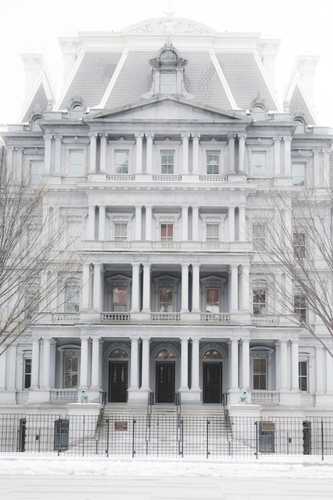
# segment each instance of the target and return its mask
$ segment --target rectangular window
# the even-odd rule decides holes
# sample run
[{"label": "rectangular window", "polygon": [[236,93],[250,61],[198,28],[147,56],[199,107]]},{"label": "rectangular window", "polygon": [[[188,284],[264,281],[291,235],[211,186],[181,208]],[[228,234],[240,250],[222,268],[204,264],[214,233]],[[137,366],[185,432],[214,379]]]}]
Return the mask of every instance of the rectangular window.
[{"label": "rectangular window", "polygon": [[266,151],[256,151],[258,152],[253,152],[251,156],[251,165],[252,175],[257,176],[267,176],[266,166],[267,164]]},{"label": "rectangular window", "polygon": [[162,150],[160,151],[161,159],[161,174],[174,174],[175,155],[175,151],[173,150]]},{"label": "rectangular window", "polygon": [[220,152],[218,151],[207,151],[207,175],[215,175],[219,174],[220,168]]},{"label": "rectangular window", "polygon": [[160,92],[163,94],[176,94],[177,84],[177,76],[175,71],[171,71],[173,72],[161,72],[160,75]]},{"label": "rectangular window", "polygon": [[128,297],[128,287],[124,286],[123,287],[119,286],[118,287],[114,287],[112,291],[113,303],[113,310],[116,311],[127,311],[129,302]]},{"label": "rectangular window", "polygon": [[254,250],[255,250],[259,251],[264,249],[265,248],[266,240],[266,224],[264,223],[259,223],[257,222],[253,224],[252,229],[253,244]]},{"label": "rectangular window", "polygon": [[122,150],[118,149],[120,150],[115,150],[114,154],[115,162],[115,173],[118,174],[128,174],[129,170],[129,150]]},{"label": "rectangular window", "polygon": [[258,288],[253,290],[253,314],[256,315],[261,315],[266,313],[266,290],[263,288]]},{"label": "rectangular window", "polygon": [[305,258],[306,254],[306,248],[305,233],[301,232],[294,232],[293,235],[293,242],[294,256],[299,259],[301,259]]},{"label": "rectangular window", "polygon": [[114,239],[119,241],[126,240],[127,240],[127,223],[115,223],[114,226]]},{"label": "rectangular window", "polygon": [[161,224],[160,228],[161,234],[161,240],[173,240],[173,236],[174,230],[173,224]]},{"label": "rectangular window", "polygon": [[218,313],[220,310],[220,289],[215,287],[213,288],[207,288],[206,293],[206,312],[213,313]]},{"label": "rectangular window", "polygon": [[63,353],[63,388],[74,388],[78,386],[79,378],[79,349],[66,349]]},{"label": "rectangular window", "polygon": [[301,293],[296,293],[294,296],[294,309],[295,315],[296,313],[298,317],[300,322],[306,322],[307,313],[306,300],[305,295]]},{"label": "rectangular window", "polygon": [[30,181],[32,185],[37,185],[41,183],[42,182],[42,178],[44,171],[44,162],[42,161],[38,161],[34,160],[30,162]]},{"label": "rectangular window", "polygon": [[293,163],[292,166],[292,181],[293,185],[298,186],[304,186],[305,182],[305,164],[303,163]]},{"label": "rectangular window", "polygon": [[69,176],[83,176],[85,175],[84,156],[84,150],[82,149],[70,149],[68,152],[69,174]]},{"label": "rectangular window", "polygon": [[161,287],[159,290],[160,311],[161,312],[172,312],[173,310],[173,289],[168,287]]},{"label": "rectangular window", "polygon": [[24,368],[23,366],[24,372],[24,389],[29,389],[31,386],[31,378],[32,366],[32,362],[31,358],[24,358]]},{"label": "rectangular window", "polygon": [[303,361],[299,361],[299,390],[305,392],[309,391],[308,390],[308,361],[306,360],[301,360]]},{"label": "rectangular window", "polygon": [[219,239],[219,224],[217,223],[208,223],[206,226],[206,237],[207,241],[218,241]]},{"label": "rectangular window", "polygon": [[253,361],[253,389],[256,390],[267,390],[267,360],[264,358],[254,358]]}]

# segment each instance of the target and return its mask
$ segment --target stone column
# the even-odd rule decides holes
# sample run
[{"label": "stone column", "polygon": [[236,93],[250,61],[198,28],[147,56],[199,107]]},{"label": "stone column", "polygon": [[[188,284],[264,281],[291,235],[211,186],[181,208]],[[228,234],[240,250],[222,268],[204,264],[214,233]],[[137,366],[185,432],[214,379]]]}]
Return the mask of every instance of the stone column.
[{"label": "stone column", "polygon": [[188,305],[189,285],[189,273],[188,264],[182,264],[181,286],[181,310],[184,314],[188,312]]},{"label": "stone column", "polygon": [[146,173],[150,175],[152,174],[153,154],[153,134],[150,133],[146,135]]},{"label": "stone column", "polygon": [[136,141],[136,172],[137,174],[141,174],[142,172],[142,149],[143,133],[137,133],[136,135],[135,133]]},{"label": "stone column", "polygon": [[99,208],[99,239],[100,241],[104,241],[105,239],[105,218],[106,210],[105,206],[100,205]]},{"label": "stone column", "polygon": [[291,342],[291,387],[292,391],[298,391],[299,389],[299,345],[298,340],[294,339]]},{"label": "stone column", "polygon": [[192,208],[192,240],[195,241],[199,241],[199,208],[195,206],[193,207]]},{"label": "stone column", "polygon": [[95,240],[95,206],[93,205],[89,205],[88,210],[87,224],[86,229],[87,229],[86,234],[87,241],[88,240]]},{"label": "stone column", "polygon": [[186,392],[188,391],[188,339],[186,338],[182,338],[181,341],[181,385],[180,390]]},{"label": "stone column", "polygon": [[233,207],[229,207],[228,210],[228,223],[229,237],[229,241],[235,241],[235,208]]},{"label": "stone column", "polygon": [[248,391],[249,391],[250,387],[250,358],[249,339],[245,338],[241,340],[241,372],[242,376],[241,381],[241,386],[243,390]]},{"label": "stone column", "polygon": [[146,241],[152,241],[152,207],[150,206],[146,206],[146,225],[145,229],[146,235]]},{"label": "stone column", "polygon": [[49,390],[50,388],[50,379],[51,381],[50,374],[51,352],[51,343],[52,339],[47,337],[43,337],[42,342],[43,347],[43,351],[42,376],[41,385],[44,390]]},{"label": "stone column", "polygon": [[230,278],[231,282],[230,299],[230,312],[238,312],[238,266],[237,264],[233,264],[231,265],[230,266]]},{"label": "stone column", "polygon": [[55,175],[61,176],[62,172],[62,154],[61,156],[62,150],[62,136],[56,135],[58,136],[55,136]]},{"label": "stone column", "polygon": [[319,150],[314,150],[313,153],[313,180],[315,188],[320,186],[320,161]]},{"label": "stone column", "polygon": [[193,168],[192,170],[194,175],[198,175],[199,173],[199,141],[200,135],[198,134],[197,134],[192,135],[193,152],[192,150],[193,158]]},{"label": "stone column", "polygon": [[91,391],[99,392],[101,388],[101,368],[100,364],[101,358],[101,352],[102,340],[98,337],[93,337],[92,342],[92,357],[91,380]]},{"label": "stone column", "polygon": [[279,344],[280,346],[279,361],[280,359],[280,390],[283,391],[287,391],[288,389],[288,369],[287,371],[288,363],[288,345],[286,340],[280,340]]},{"label": "stone column", "polygon": [[192,376],[191,385],[191,391],[200,391],[200,385],[199,380],[200,380],[199,376],[200,372],[200,339],[198,338],[192,338],[192,361],[191,372]]},{"label": "stone column", "polygon": [[[16,392],[16,360],[17,348],[16,344],[12,344],[7,351],[7,392]],[[35,352],[35,368],[36,372],[32,378],[32,381],[36,381],[36,386],[31,388],[39,389],[39,340],[38,342],[38,353],[37,358]],[[32,370],[34,369],[34,356],[32,356]],[[32,371],[32,375],[34,372]]]},{"label": "stone column", "polygon": [[150,338],[148,338],[144,337],[143,339],[142,337],[142,381],[141,390],[148,391],[150,390]]},{"label": "stone column", "polygon": [[81,390],[83,389],[87,390],[88,386],[88,373],[89,351],[88,353],[89,347],[89,337],[81,337],[81,348],[80,369],[80,386]]},{"label": "stone column", "polygon": [[151,271],[150,265],[149,263],[145,263],[143,269],[143,311],[149,314],[151,310],[150,299],[151,279],[150,275]]},{"label": "stone column", "polygon": [[53,136],[49,134],[45,134],[44,137],[44,153],[45,171],[46,175],[50,175],[52,170],[51,163],[51,158],[52,142],[52,138]]},{"label": "stone column", "polygon": [[240,206],[239,209],[239,240],[241,241],[245,241],[247,240],[247,236],[246,217],[246,210],[245,206]]},{"label": "stone column", "polygon": [[93,292],[94,300],[94,308],[98,313],[102,312],[103,306],[103,264],[99,263],[95,263],[94,266],[94,294]]},{"label": "stone column", "polygon": [[135,239],[136,241],[140,241],[142,238],[142,207],[140,206],[136,206],[135,209]]},{"label": "stone column", "polygon": [[275,137],[273,138],[274,144],[274,177],[279,177],[281,173],[281,159],[280,155],[281,151],[281,137]]},{"label": "stone column", "polygon": [[81,310],[85,310],[89,309],[90,295],[90,264],[88,263],[84,263],[82,267],[82,283],[81,304]]},{"label": "stone column", "polygon": [[286,136],[285,138],[284,136],[284,173],[286,177],[290,177],[291,175],[291,138]]},{"label": "stone column", "polygon": [[193,264],[192,267],[192,312],[200,313],[200,265],[198,264]]},{"label": "stone column", "polygon": [[107,169],[107,139],[106,135],[102,134],[100,138],[100,171],[103,173],[105,173]]},{"label": "stone column", "polygon": [[183,165],[182,172],[184,174],[188,174],[189,167],[188,162],[189,156],[188,152],[189,148],[189,134],[187,133],[183,133],[181,134],[182,140],[182,161]]},{"label": "stone column", "polygon": [[235,173],[235,138],[233,134],[232,134],[228,136],[228,146],[229,164],[229,173]]},{"label": "stone column", "polygon": [[324,350],[321,344],[319,346],[319,343],[316,347],[315,351],[316,379],[316,394],[322,394],[325,392],[324,383],[324,372],[325,374],[324,366],[325,368],[324,361]]},{"label": "stone column", "polygon": [[2,353],[0,357],[0,392],[6,390],[6,361],[7,351],[6,351]]},{"label": "stone column", "polygon": [[244,265],[244,263],[241,267],[241,284],[240,297],[241,301],[240,308],[243,311],[249,312],[250,310],[250,266],[248,265]]},{"label": "stone column", "polygon": [[131,357],[130,378],[130,390],[135,391],[139,390],[138,389],[138,381],[139,383],[138,376],[138,338],[131,338]]},{"label": "stone column", "polygon": [[183,206],[182,209],[182,240],[184,241],[188,241],[188,208],[187,206]]},{"label": "stone column", "polygon": [[232,338],[229,343],[230,347],[230,389],[233,391],[238,391],[239,386],[238,373],[239,368],[238,365],[239,362],[238,357],[238,339]]},{"label": "stone column", "polygon": [[40,339],[38,338],[34,338],[32,342],[32,364],[31,385],[31,389],[35,390],[39,389],[39,385],[40,365]]},{"label": "stone column", "polygon": [[133,263],[132,266],[132,312],[134,313],[139,312],[140,308],[140,291],[139,282],[140,268],[140,264],[138,263]]},{"label": "stone column", "polygon": [[245,169],[245,161],[244,163],[245,155],[245,145],[246,135],[244,134],[239,134],[238,137],[238,146],[239,144],[238,153],[239,158],[238,168],[239,172],[243,173],[247,173]]},{"label": "stone column", "polygon": [[89,157],[89,174],[95,174],[96,172],[96,157],[97,159],[96,150],[96,138],[97,140],[96,134],[91,134],[90,137]]}]

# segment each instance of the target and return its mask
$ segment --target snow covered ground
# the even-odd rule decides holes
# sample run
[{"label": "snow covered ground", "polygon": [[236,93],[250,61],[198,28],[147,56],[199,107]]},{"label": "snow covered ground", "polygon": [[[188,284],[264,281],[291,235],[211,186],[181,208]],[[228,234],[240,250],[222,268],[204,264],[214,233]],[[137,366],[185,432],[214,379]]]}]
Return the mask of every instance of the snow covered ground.
[{"label": "snow covered ground", "polygon": [[141,459],[131,460],[119,460],[99,458],[29,457],[20,458],[14,457],[0,457],[0,499],[7,500],[167,500],[245,500],[268,500],[333,499],[333,460],[323,463],[309,456],[303,463],[297,463],[297,458],[286,457],[279,461],[261,458],[259,462],[233,462],[210,460],[204,462],[196,460],[183,459],[175,460],[159,459],[154,461]]}]

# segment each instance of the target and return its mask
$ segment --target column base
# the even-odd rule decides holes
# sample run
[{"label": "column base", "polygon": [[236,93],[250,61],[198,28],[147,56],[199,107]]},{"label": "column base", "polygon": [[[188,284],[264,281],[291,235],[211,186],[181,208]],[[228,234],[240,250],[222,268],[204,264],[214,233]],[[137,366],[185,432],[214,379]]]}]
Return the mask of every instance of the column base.
[{"label": "column base", "polygon": [[179,391],[181,395],[181,403],[200,403],[201,401],[201,389],[193,389],[189,390],[181,390]]},{"label": "column base", "polygon": [[241,399],[241,392],[238,390],[229,390],[228,393],[228,405],[239,404],[242,402]]},{"label": "column base", "polygon": [[31,390],[29,391],[28,402],[31,403],[42,403],[49,402],[50,400],[50,391],[45,389],[41,389],[37,390]]},{"label": "column base", "polygon": [[5,404],[16,404],[16,392],[12,391],[0,391],[0,405]]},{"label": "column base", "polygon": [[280,404],[282,405],[286,405],[295,407],[296,406],[300,406],[301,402],[301,395],[299,391],[280,391]]},{"label": "column base", "polygon": [[131,403],[141,403],[147,405],[148,403],[148,395],[150,391],[149,389],[145,389],[129,388],[128,391],[128,402]]},{"label": "column base", "polygon": [[100,396],[100,391],[97,389],[93,388],[86,391],[86,393],[88,398],[88,402],[91,403],[100,403],[101,401],[100,402],[101,397]]}]

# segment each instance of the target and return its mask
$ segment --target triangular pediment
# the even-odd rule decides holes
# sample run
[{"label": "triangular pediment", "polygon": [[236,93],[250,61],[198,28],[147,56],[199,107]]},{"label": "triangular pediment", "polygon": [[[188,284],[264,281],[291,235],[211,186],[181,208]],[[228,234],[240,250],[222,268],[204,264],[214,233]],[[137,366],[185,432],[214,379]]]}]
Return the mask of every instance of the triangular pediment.
[{"label": "triangular pediment", "polygon": [[110,110],[106,110],[99,112],[92,117],[92,121],[127,121],[131,120],[136,121],[182,121],[186,122],[190,121],[215,122],[234,122],[241,119],[235,114],[202,105],[189,100],[187,101],[178,99],[171,97],[164,97],[162,98],[145,101],[121,108]]}]

